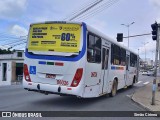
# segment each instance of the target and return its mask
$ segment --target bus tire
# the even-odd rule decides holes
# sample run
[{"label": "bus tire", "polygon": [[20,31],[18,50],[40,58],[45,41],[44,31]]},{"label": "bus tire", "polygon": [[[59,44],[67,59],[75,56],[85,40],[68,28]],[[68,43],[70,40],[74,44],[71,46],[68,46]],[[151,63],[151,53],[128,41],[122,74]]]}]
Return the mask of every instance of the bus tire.
[{"label": "bus tire", "polygon": [[117,91],[118,81],[117,83],[116,79],[114,79],[111,91],[110,96],[113,97],[116,95]]}]

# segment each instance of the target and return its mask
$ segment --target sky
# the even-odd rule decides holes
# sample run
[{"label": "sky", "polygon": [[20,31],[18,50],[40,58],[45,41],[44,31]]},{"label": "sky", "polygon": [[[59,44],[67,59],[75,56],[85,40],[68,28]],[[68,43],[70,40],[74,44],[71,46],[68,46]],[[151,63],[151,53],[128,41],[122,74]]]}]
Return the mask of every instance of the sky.
[{"label": "sky", "polygon": [[[81,10],[84,6],[85,7],[97,0],[0,0],[0,48],[9,47],[13,47],[16,49],[24,49],[25,45],[24,42],[28,33],[28,30],[31,23],[41,22],[48,21],[55,21],[68,20],[64,18],[72,17],[74,13]],[[116,40],[117,33],[123,33],[126,37],[128,34],[127,27],[120,24],[128,24],[136,22],[129,27],[130,31],[130,35],[134,35],[150,33],[152,32],[151,26],[155,21],[160,22],[160,0],[113,0],[115,4],[111,5],[109,1],[113,1],[111,0],[103,0],[102,2],[93,9],[92,9],[87,13],[78,18],[73,21],[82,21],[93,27],[103,33],[112,38]],[[135,37],[129,39],[129,44],[130,48],[137,53],[139,48],[139,53],[141,58],[145,58],[145,50],[146,52],[146,58],[154,59],[156,42],[152,40],[152,35],[147,35],[149,36]],[[128,39],[124,39],[121,44],[127,47],[128,43]],[[106,4],[106,8],[102,7]],[[96,10],[100,10],[97,13]]]}]

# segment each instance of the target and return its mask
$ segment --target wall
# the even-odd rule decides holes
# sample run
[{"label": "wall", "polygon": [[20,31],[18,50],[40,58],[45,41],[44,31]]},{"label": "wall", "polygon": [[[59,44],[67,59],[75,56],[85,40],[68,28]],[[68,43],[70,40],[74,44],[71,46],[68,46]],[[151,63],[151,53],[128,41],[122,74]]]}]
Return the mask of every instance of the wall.
[{"label": "wall", "polygon": [[[0,86],[5,85],[11,85],[11,72],[12,70],[11,61],[7,60],[3,60],[5,61],[1,61],[0,64]],[[7,67],[6,74],[7,72],[7,77],[6,81],[2,81],[3,77],[3,63],[7,63]]]},{"label": "wall", "polygon": [[[23,63],[24,59],[23,60],[24,56],[24,52],[22,51],[16,51],[12,54],[1,54],[0,57],[0,86],[5,85],[11,85],[11,83],[16,81],[16,63]],[[3,77],[3,63],[7,63],[7,79],[6,81],[2,81]],[[18,52],[22,52],[22,57],[18,57]]]}]

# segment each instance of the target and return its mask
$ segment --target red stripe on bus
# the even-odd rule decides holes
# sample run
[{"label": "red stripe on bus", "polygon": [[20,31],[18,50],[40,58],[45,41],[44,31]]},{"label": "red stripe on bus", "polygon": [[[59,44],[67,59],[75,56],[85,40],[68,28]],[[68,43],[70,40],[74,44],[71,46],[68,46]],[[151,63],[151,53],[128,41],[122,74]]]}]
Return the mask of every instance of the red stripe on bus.
[{"label": "red stripe on bus", "polygon": [[67,90],[72,90],[72,88],[67,88]]},{"label": "red stripe on bus", "polygon": [[55,61],[55,65],[60,66],[64,66],[64,63],[56,62]]},{"label": "red stripe on bus", "polygon": [[120,67],[120,70],[124,70],[124,67]]}]

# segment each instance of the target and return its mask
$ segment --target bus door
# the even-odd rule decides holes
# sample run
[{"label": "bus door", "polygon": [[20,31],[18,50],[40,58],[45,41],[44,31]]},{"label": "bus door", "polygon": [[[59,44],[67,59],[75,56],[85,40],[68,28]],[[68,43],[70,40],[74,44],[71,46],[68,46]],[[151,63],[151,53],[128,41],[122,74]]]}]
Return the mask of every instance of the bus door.
[{"label": "bus door", "polygon": [[126,73],[125,77],[126,75],[125,80],[125,85],[129,85],[130,83],[130,78],[131,80],[130,73],[130,53],[126,51]]},{"label": "bus door", "polygon": [[101,78],[101,85],[100,89],[101,87],[101,92],[102,94],[107,92],[108,91],[107,87],[108,88],[107,84],[108,86],[108,80],[107,82],[108,78],[107,80],[108,76],[108,71],[109,57],[109,52],[110,54],[109,49],[110,51],[109,47],[103,46],[102,47],[102,63]]}]

